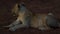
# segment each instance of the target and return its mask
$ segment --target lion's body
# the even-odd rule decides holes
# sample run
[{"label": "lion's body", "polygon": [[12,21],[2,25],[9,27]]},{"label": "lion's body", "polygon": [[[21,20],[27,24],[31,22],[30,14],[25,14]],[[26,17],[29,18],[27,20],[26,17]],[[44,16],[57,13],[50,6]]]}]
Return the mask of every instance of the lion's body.
[{"label": "lion's body", "polygon": [[[47,24],[46,16],[48,15],[47,13],[35,13],[34,14],[26,8],[23,4],[19,4],[20,5],[20,7],[18,7],[18,4],[15,5],[14,8],[12,9],[13,11],[11,11],[19,16],[17,17],[16,21],[13,22],[12,24],[10,24],[8,27],[10,27],[9,30],[11,30],[11,31],[15,31],[16,29],[18,29],[18,28],[22,28],[22,27],[29,27],[30,26],[30,27],[37,28],[41,30],[50,30],[50,27]],[[21,10],[18,10],[18,8]],[[13,25],[15,25],[14,27]],[[15,11],[16,10],[16,11]],[[12,27],[13,26],[13,27]]]},{"label": "lion's body", "polygon": [[31,27],[42,29],[40,28],[44,28],[48,29],[48,27],[46,23],[46,18],[47,14],[36,14],[32,17],[31,22]]}]

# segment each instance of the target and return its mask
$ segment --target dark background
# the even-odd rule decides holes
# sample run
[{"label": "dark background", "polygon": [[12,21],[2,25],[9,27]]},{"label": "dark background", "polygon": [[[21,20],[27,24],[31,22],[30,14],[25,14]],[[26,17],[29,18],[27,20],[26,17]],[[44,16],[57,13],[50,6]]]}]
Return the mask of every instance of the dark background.
[{"label": "dark background", "polygon": [[[15,20],[16,20],[16,16],[13,16],[13,14],[11,14],[11,10],[13,7],[15,3],[17,3],[24,2],[27,8],[34,13],[48,13],[49,11],[53,13],[55,13],[53,14],[57,17],[56,18],[60,20],[60,15],[59,17],[60,13],[60,0],[0,0],[0,26],[2,26],[7,25],[11,23]],[[33,28],[23,28],[21,29],[16,30],[18,31],[12,32],[11,32],[7,29],[0,29],[0,34],[60,34],[60,29],[59,29],[48,31],[43,32],[37,29]]]}]

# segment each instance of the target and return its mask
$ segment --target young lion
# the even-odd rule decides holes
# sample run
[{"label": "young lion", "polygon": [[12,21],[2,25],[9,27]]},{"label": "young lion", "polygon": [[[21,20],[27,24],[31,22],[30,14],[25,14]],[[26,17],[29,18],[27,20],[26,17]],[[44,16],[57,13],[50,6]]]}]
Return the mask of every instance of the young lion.
[{"label": "young lion", "polygon": [[[24,4],[19,4],[19,6],[17,6],[18,4],[16,4],[12,11],[13,11],[13,13],[15,13],[18,14],[18,16],[17,18],[16,21],[14,21],[13,23],[7,26],[3,26],[3,27],[9,27],[9,29],[10,31],[15,31],[16,29],[18,29],[18,28],[22,28],[22,27],[29,27],[30,26],[30,21],[32,16],[31,15],[33,14],[31,12],[27,10],[27,8],[24,6]],[[21,6],[19,7],[19,6]],[[18,9],[18,8],[20,8]],[[16,11],[15,11],[16,10]]]},{"label": "young lion", "polygon": [[[53,23],[49,24],[52,21],[50,20],[52,18],[48,17],[48,14],[45,13],[36,13],[34,14],[31,12],[27,10],[27,9],[24,4],[20,4],[18,5],[18,4],[16,4],[12,11],[13,13],[17,14],[18,16],[16,20],[17,20],[12,23],[13,23],[7,26],[3,26],[3,27],[9,27],[9,29],[10,31],[15,31],[16,29],[22,28],[22,27],[30,27],[30,26],[35,28],[37,28],[43,31],[43,30],[50,30],[50,27],[48,25],[51,25]],[[15,10],[17,10],[15,11]],[[48,17],[48,18],[47,17]],[[50,18],[50,19],[49,18]],[[48,20],[47,20],[48,19]],[[48,21],[49,21],[49,22]]]}]

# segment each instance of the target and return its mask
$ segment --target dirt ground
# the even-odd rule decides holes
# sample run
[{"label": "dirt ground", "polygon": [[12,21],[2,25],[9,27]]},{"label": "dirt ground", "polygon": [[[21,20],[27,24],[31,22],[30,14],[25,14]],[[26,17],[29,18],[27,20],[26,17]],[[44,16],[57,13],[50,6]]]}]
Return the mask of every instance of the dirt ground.
[{"label": "dirt ground", "polygon": [[[47,13],[49,10],[52,10],[53,7],[56,7],[57,9],[55,10],[56,13],[59,13],[59,8],[58,5],[59,5],[59,2],[58,1],[55,1],[55,4],[53,3],[53,1],[51,0],[52,2],[48,4],[47,2],[50,2],[46,0],[46,1],[42,0],[41,1],[38,0],[38,1],[37,0],[34,0],[32,1],[32,0],[30,0],[28,2],[24,0],[25,1],[25,3],[28,9],[30,9],[33,13]],[[16,2],[16,1],[18,2],[17,0],[0,0],[0,26],[8,25],[8,24],[12,23],[13,21],[16,20],[16,16],[13,16],[13,14],[11,14],[11,9]],[[15,32],[12,32],[7,29],[0,29],[0,34],[60,34],[60,28],[55,30],[50,30],[50,31],[41,31],[35,28],[22,28],[15,31]],[[47,4],[44,5],[44,3],[47,3]],[[55,16],[59,16],[60,14],[57,15]],[[48,8],[45,7],[48,7]],[[40,3],[42,3],[40,4]],[[57,4],[55,5],[55,4]],[[44,6],[46,6],[44,7]],[[41,7],[39,8],[39,7]],[[31,2],[30,1],[31,1]],[[44,5],[44,6],[43,5]],[[37,7],[36,7],[37,6]],[[49,8],[49,9],[48,9]],[[59,17],[60,18],[60,17]]]},{"label": "dirt ground", "polygon": [[60,29],[53,30],[49,31],[41,31],[37,29],[33,28],[21,28],[23,29],[19,29],[14,32],[12,32],[6,29],[0,30],[0,34],[60,34]]}]

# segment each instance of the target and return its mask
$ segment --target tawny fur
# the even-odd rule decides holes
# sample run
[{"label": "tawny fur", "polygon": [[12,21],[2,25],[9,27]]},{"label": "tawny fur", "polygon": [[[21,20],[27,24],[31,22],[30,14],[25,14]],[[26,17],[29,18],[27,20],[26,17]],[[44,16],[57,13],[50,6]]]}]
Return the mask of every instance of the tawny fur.
[{"label": "tawny fur", "polygon": [[[18,19],[24,23],[25,16],[29,16],[29,11],[32,17],[31,20],[31,25],[29,26],[36,28],[43,29],[41,28],[47,29],[51,29],[47,26],[46,22],[46,18],[47,14],[46,13],[44,14],[40,13],[42,14],[38,13],[40,14],[37,13],[33,15],[29,10],[28,12],[20,13],[19,12],[19,16],[16,18]],[[18,5],[17,3],[16,6]],[[15,12],[16,12],[16,11],[15,10]]]},{"label": "tawny fur", "polygon": [[34,15],[31,20],[31,27],[38,28],[42,30],[48,30],[51,29],[47,26],[46,19],[47,14],[45,14],[39,13],[38,15],[38,13]]},{"label": "tawny fur", "polygon": [[11,11],[13,12],[11,13],[15,15],[12,16],[18,15],[18,4],[17,3],[15,4],[14,5]]},{"label": "tawny fur", "polygon": [[43,13],[39,14],[41,13],[37,14],[36,13],[34,14],[28,10],[25,10],[25,11],[21,13],[22,12],[18,11],[18,4],[16,4],[12,10],[12,12],[18,14],[18,16],[16,20],[17,21],[12,22],[14,23],[9,25],[14,25],[12,24],[16,25],[16,23],[19,24],[19,21],[22,21],[22,24],[20,25],[18,25],[14,27],[10,27],[10,30],[16,31],[13,29],[18,29],[20,26],[20,28],[25,26],[26,22],[25,23],[25,19],[27,16],[31,16],[31,20],[30,25],[32,27],[37,28],[41,30],[46,30],[51,29],[47,26],[46,21],[46,19],[45,19],[47,15],[48,14],[41,14]]}]

